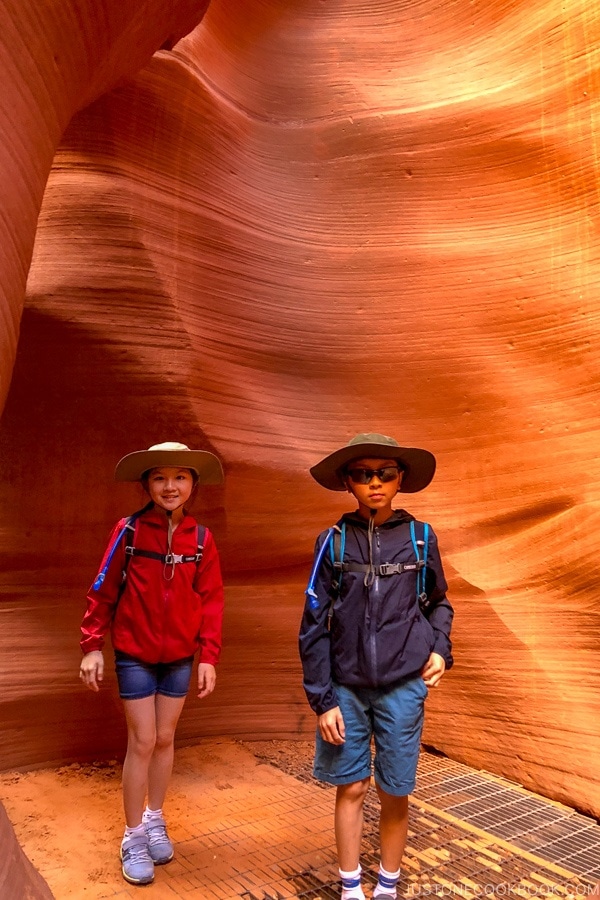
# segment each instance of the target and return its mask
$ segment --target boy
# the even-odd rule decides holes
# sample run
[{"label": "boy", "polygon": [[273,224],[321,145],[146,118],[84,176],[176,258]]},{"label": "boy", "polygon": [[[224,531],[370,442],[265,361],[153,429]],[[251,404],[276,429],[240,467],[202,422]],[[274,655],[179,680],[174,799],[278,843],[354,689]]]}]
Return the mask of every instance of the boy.
[{"label": "boy", "polygon": [[396,492],[413,493],[424,489],[435,475],[435,457],[426,450],[402,447],[392,438],[378,434],[360,434],[309,470],[317,482],[329,490],[350,492],[358,501],[358,511],[344,515],[336,527],[341,534],[334,545],[330,530],[319,535],[300,633],[300,652],[304,674],[304,689],[318,721],[314,773],[319,780],[336,785],[335,832],[343,900],[364,900],[359,859],[363,819],[363,806],[371,775],[371,736],[375,745],[374,777],[380,802],[380,871],[373,897],[388,900],[395,898],[408,827],[408,795],[414,790],[425,698],[452,663],[450,635],[453,611],[446,597],[446,584],[434,531],[403,510],[391,509]]}]

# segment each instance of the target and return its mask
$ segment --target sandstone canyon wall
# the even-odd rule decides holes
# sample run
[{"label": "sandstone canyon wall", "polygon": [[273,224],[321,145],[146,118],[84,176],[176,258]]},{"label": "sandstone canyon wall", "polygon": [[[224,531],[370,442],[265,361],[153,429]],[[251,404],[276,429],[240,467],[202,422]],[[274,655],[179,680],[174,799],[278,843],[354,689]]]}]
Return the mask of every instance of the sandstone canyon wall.
[{"label": "sandstone canyon wall", "polygon": [[224,488],[205,490],[198,512],[217,535],[227,583],[225,645],[217,693],[203,704],[190,699],[182,720],[181,741],[199,740],[204,735],[307,736],[314,726],[301,689],[295,637],[314,536],[347,505],[310,482],[307,467],[361,429],[374,429],[435,451],[439,468],[431,488],[402,502],[438,531],[456,608],[456,667],[431,699],[425,740],[457,759],[498,772],[557,799],[600,814],[599,566],[598,339],[600,317],[597,152],[600,2],[572,0],[568,13],[555,1],[432,2],[212,0],[199,26],[191,21],[194,4],[144,4],[144,15],[129,23],[121,4],[105,1],[102,18],[73,12],[51,30],[57,3],[29,19],[3,0],[4,15],[15,31],[4,51],[12,100],[5,105],[2,180],[9,211],[2,221],[3,382],[6,402],[1,425],[2,681],[2,768],[120,754],[124,735],[112,679],[97,698],[79,687],[77,635],[84,597],[113,519],[141,505],[136,489],[111,484],[114,462],[125,453],[173,437],[218,452],[227,470]]}]

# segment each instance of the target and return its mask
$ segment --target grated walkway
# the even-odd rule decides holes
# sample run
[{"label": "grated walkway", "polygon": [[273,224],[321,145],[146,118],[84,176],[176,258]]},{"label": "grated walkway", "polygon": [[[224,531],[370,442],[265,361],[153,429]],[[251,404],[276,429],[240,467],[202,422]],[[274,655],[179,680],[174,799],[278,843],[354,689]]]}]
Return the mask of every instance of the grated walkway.
[{"label": "grated walkway", "polygon": [[522,850],[532,852],[545,861],[556,864],[594,882],[600,881],[600,826],[595,819],[580,814],[571,809],[526,791],[511,782],[425,752],[421,760],[418,788],[414,796],[415,800],[427,802],[462,822],[464,826],[472,826],[511,843]]}]

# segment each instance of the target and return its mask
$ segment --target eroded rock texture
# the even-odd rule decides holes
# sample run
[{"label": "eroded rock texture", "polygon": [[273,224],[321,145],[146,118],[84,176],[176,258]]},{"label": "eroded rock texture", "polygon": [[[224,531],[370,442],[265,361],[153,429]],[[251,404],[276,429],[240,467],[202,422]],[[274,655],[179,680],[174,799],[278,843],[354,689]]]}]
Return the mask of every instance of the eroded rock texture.
[{"label": "eroded rock texture", "polygon": [[53,900],[53,896],[45,881],[34,868],[19,846],[12,826],[1,803],[0,805],[0,840],[2,848],[2,854],[0,858],[0,894],[4,900]]},{"label": "eroded rock texture", "polygon": [[[302,2],[212,0],[202,22],[172,49],[159,49],[194,6],[150,4],[132,26],[121,4],[105,3],[104,19],[65,21],[54,46],[24,64],[21,44],[7,43],[15,98],[94,36],[95,65],[65,64],[36,105],[5,109],[25,150],[0,172],[13,207],[2,263],[8,375],[44,181],[50,171],[37,231],[17,359],[0,435],[5,477],[2,487],[3,618],[2,767],[113,754],[122,748],[123,733],[115,690],[91,696],[77,685],[77,630],[84,596],[112,520],[142,503],[133,489],[111,485],[114,462],[124,453],[170,437],[214,449],[226,462],[226,486],[204,494],[201,515],[218,535],[228,586],[226,645],[217,694],[203,705],[190,700],[181,726],[182,741],[208,734],[303,736],[315,726],[302,694],[295,636],[314,537],[347,503],[312,484],[306,468],[360,429],[374,429],[434,450],[440,463],[433,486],[404,505],[434,524],[447,560],[456,610],[456,668],[430,702],[426,740],[451,755],[593,812],[600,812],[598,596],[599,498],[597,353],[599,262],[597,164],[599,2],[520,2]],[[32,19],[28,41],[49,30]]]}]

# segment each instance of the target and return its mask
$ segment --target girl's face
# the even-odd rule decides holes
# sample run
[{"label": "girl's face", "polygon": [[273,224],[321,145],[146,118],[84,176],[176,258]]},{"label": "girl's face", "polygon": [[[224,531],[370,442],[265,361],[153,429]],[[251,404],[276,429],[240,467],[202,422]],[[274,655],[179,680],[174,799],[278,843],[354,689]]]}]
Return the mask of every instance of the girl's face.
[{"label": "girl's face", "polygon": [[159,507],[166,511],[173,512],[181,507],[190,499],[194,486],[194,478],[190,470],[186,468],[172,467],[167,466],[152,469],[148,475],[146,488],[151,500]]}]

